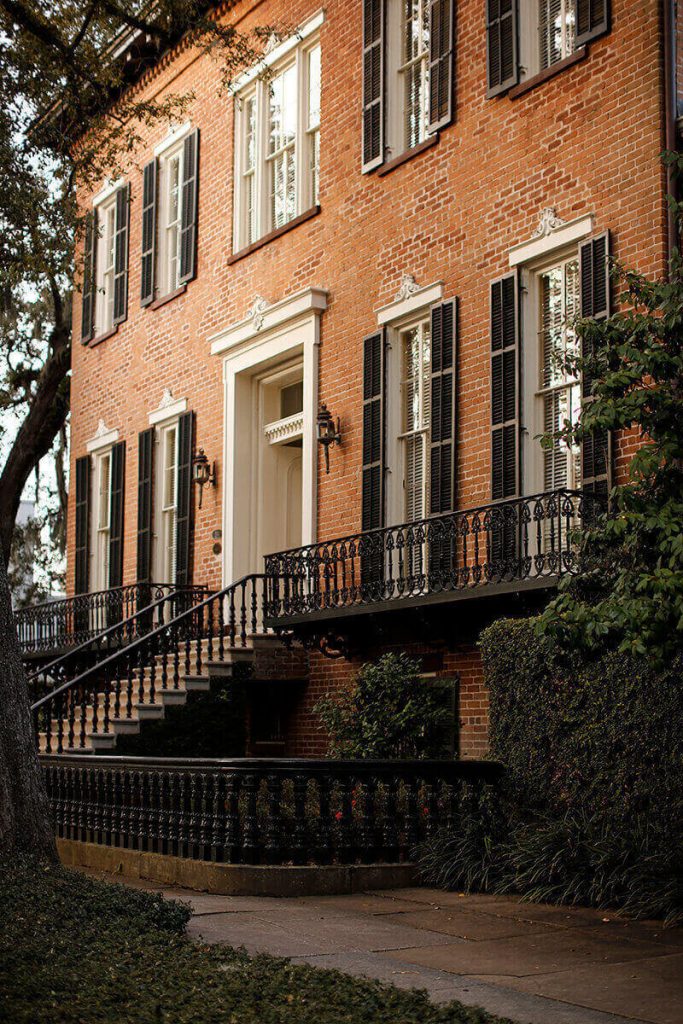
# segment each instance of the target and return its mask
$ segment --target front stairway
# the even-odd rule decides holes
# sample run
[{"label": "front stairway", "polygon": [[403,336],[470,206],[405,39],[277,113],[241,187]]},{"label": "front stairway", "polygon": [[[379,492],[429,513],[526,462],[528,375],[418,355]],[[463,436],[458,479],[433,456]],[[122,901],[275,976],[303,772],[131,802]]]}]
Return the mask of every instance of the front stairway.
[{"label": "front stairway", "polygon": [[[263,627],[266,595],[265,577],[255,575],[244,578],[223,591],[212,594],[78,674],[58,662],[29,678],[42,696],[32,705],[39,752],[44,753],[89,754],[116,750],[118,739],[144,733],[144,723],[164,720],[172,709],[186,704],[191,695],[207,693],[218,687],[228,690],[235,680],[265,683],[274,679],[304,680],[307,658],[302,648],[287,649],[280,638]],[[66,676],[66,681],[55,687],[55,681]]]}]

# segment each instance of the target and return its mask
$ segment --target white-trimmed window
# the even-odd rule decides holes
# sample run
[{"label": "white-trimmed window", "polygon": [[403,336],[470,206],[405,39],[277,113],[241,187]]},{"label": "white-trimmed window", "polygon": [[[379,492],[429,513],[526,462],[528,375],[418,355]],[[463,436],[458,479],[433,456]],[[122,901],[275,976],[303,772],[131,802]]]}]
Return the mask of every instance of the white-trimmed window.
[{"label": "white-trimmed window", "polygon": [[95,264],[96,272],[95,323],[94,329],[96,337],[112,329],[114,322],[114,300],[116,217],[116,193],[114,193],[97,207],[97,217],[98,235],[96,243],[97,248]]},{"label": "white-trimmed window", "polygon": [[305,40],[242,90],[236,99],[236,121],[237,131],[235,188],[235,250],[244,248],[271,231],[283,226],[318,203],[319,197],[321,55],[319,42],[314,38]]},{"label": "white-trimmed window", "polygon": [[430,429],[430,396],[431,368],[430,323],[428,319],[398,331],[401,366],[401,432],[399,436],[402,452],[403,484],[403,518],[407,522],[423,519],[428,513],[428,476]]},{"label": "white-trimmed window", "polygon": [[178,423],[174,422],[169,425],[161,428],[159,438],[161,459],[159,545],[158,551],[159,559],[159,569],[163,582],[174,583],[176,571],[176,536],[178,473],[177,445],[178,437]]},{"label": "white-trimmed window", "polygon": [[418,145],[426,139],[429,117],[429,0],[389,0],[387,7],[387,30],[388,36],[387,59],[387,81],[389,85],[387,92],[387,152],[390,157],[394,157]]},{"label": "white-trimmed window", "polygon": [[538,21],[539,43],[539,70],[544,70],[573,53],[575,48],[576,26],[575,0],[537,0],[539,6]]},{"label": "white-trimmed window", "polygon": [[159,294],[163,296],[174,292],[179,286],[181,229],[183,194],[182,186],[184,170],[184,147],[182,141],[163,154],[159,161],[160,224],[158,233],[159,245]]},{"label": "white-trimmed window", "polygon": [[[537,273],[539,313],[539,350],[540,386],[537,395],[541,407],[539,416],[541,432],[549,435],[561,430],[566,422],[577,423],[580,411],[580,381],[568,372],[566,358],[576,354],[577,340],[574,323],[579,310],[579,265],[577,255],[572,255]],[[565,487],[575,488],[580,486],[580,449],[576,444],[570,448],[562,439],[556,439],[550,447],[542,449],[543,471],[543,489],[547,491]]]},{"label": "white-trimmed window", "polygon": [[95,490],[96,503],[94,520],[95,530],[93,578],[93,591],[106,589],[109,585],[111,517],[111,448],[95,456]]}]

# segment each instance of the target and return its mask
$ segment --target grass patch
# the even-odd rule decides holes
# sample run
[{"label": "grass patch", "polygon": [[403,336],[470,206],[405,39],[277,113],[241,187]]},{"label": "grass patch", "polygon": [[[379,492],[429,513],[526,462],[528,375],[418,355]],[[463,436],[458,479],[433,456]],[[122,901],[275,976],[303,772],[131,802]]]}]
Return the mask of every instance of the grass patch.
[{"label": "grass patch", "polygon": [[196,945],[183,936],[190,913],[188,906],[151,894],[97,881],[67,869],[26,866],[4,869],[0,881],[0,1019],[19,1024],[347,1024],[503,1024],[501,1019],[456,1003],[441,1007],[433,1006],[424,993],[402,991],[386,984],[360,980],[332,971],[291,964],[286,960],[263,955],[251,957],[241,950]]}]

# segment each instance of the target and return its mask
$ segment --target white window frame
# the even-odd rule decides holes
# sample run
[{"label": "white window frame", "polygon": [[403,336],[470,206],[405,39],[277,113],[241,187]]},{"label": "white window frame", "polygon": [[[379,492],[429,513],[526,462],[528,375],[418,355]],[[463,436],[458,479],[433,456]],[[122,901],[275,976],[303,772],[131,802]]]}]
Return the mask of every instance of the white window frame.
[{"label": "white window frame", "polygon": [[94,336],[97,337],[110,331],[114,325],[114,293],[116,237],[116,222],[117,192],[109,193],[94,205],[97,229],[95,269],[96,273],[94,331]]},{"label": "white window frame", "polygon": [[[91,579],[93,592],[109,589],[110,569],[109,556],[111,527],[112,445],[93,453],[93,480],[92,551]],[[105,462],[108,466],[108,487],[104,495],[102,491],[103,474]],[[105,504],[103,509],[102,504],[103,495]]]},{"label": "white window frame", "polygon": [[[521,70],[520,81],[524,81],[555,65],[584,47],[577,47],[575,42],[576,30],[576,0],[561,0],[561,7],[566,11],[562,29],[562,49],[561,56],[551,63],[544,66],[542,62],[541,29],[541,3],[549,0],[520,0],[520,29],[519,33],[520,65]],[[566,27],[567,16],[571,16],[572,10],[574,17],[574,41],[570,46],[570,37]]]},{"label": "white window frame", "polygon": [[[396,329],[397,360],[399,368],[399,389],[398,394],[400,425],[400,430],[397,436],[401,454],[397,464],[400,468],[403,494],[402,522],[420,521],[429,515],[429,455],[431,432],[431,328],[430,314],[428,310],[426,314]],[[421,362],[422,372],[418,376],[417,383],[422,421],[420,426],[410,429],[406,429],[405,414],[406,397],[405,388],[407,381],[405,370],[405,335],[414,330],[418,331],[420,353],[424,349],[426,331],[430,332],[430,357],[427,372]],[[409,514],[406,487],[408,472],[408,442],[419,438],[422,442],[423,476],[421,490],[422,515]],[[393,401],[395,397],[393,392],[388,400]]]},{"label": "white window frame", "polygon": [[[158,157],[158,180],[159,212],[157,230],[157,295],[160,299],[176,291],[179,286],[180,264],[180,243],[183,206],[184,137],[168,148]],[[169,178],[171,167],[176,161],[178,177],[176,215],[171,222],[171,198],[169,186]]]},{"label": "white window frame", "polygon": [[[385,79],[385,159],[395,158],[426,141],[430,134],[428,130],[429,118],[429,40],[424,51],[417,57],[406,61],[404,50],[404,25],[405,21],[404,0],[387,0],[385,47],[386,72]],[[406,139],[406,76],[409,68],[419,62],[422,66],[422,78],[423,98],[422,123],[417,139],[411,142]],[[429,19],[428,0],[419,0],[423,13]]]},{"label": "white window frame", "polygon": [[[154,460],[155,469],[154,480],[155,513],[153,523],[153,550],[152,563],[155,577],[162,583],[173,585],[175,581],[175,575],[177,564],[177,551],[175,550],[178,501],[178,418],[167,419],[157,426],[155,433],[156,456]],[[175,433],[174,503],[170,506],[166,500],[167,462],[168,444],[171,433]],[[169,544],[173,550],[172,565],[168,559]],[[172,534],[169,538],[169,529]]]},{"label": "white window frame", "polygon": [[[277,227],[284,226],[316,205],[316,184],[319,180],[319,161],[316,175],[311,170],[311,150],[319,139],[319,125],[309,125],[309,54],[320,45],[319,33],[311,31],[304,36],[303,31],[295,37],[295,45],[275,50],[273,55],[282,54],[277,61],[269,60],[267,67],[258,74],[243,76],[246,83],[237,92],[234,109],[235,127],[235,142],[233,248],[236,252],[256,242]],[[295,199],[293,211],[282,225],[275,225],[271,212],[270,179],[269,167],[274,160],[268,152],[269,112],[269,83],[292,66],[296,67],[297,106],[295,139],[293,145],[295,168]],[[255,103],[255,165],[251,175],[247,170],[247,110],[250,99]],[[253,176],[253,200],[252,225],[250,230],[245,180]]]}]

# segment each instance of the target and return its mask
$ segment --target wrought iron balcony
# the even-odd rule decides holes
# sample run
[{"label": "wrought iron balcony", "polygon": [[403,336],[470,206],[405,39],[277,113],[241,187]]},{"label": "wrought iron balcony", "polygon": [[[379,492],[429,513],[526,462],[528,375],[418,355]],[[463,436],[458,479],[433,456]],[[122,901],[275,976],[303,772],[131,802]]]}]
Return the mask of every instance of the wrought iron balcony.
[{"label": "wrought iron balcony", "polygon": [[[178,607],[164,608],[164,614],[170,618],[208,594],[207,588],[189,586],[184,588],[162,583],[137,583],[30,606],[14,611],[14,620],[22,653],[29,655],[67,650],[95,640],[112,626],[135,617],[135,613],[171,594]],[[135,626],[145,632],[160,622],[161,611],[156,611],[157,618],[152,622],[138,621]],[[126,636],[125,641],[130,642],[135,636]]]},{"label": "wrought iron balcony", "polygon": [[553,586],[561,575],[576,572],[577,533],[588,519],[593,519],[603,506],[599,499],[588,493],[565,489],[481,506],[436,517],[365,532],[272,554],[266,557],[265,573],[269,581],[268,623],[275,627],[290,627],[307,620],[356,614],[361,610],[414,605],[439,600],[448,601],[492,592],[503,593],[528,588]]}]

